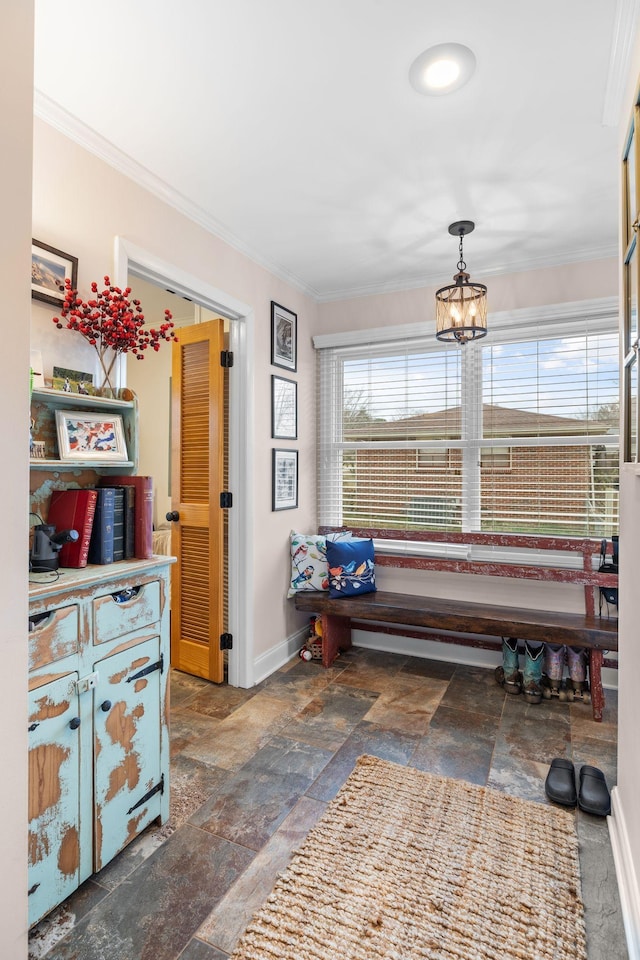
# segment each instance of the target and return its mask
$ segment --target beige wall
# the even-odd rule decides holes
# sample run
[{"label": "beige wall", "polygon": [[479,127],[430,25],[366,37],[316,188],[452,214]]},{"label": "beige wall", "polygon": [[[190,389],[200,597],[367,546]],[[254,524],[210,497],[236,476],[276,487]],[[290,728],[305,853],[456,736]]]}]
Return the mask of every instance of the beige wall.
[{"label": "beige wall", "polygon": [[[253,599],[256,630],[254,653],[256,657],[281,642],[304,621],[285,601],[289,530],[294,526],[307,531],[315,526],[315,434],[314,361],[310,332],[316,328],[317,304],[194,223],[42,121],[36,120],[34,130],[34,179],[33,224],[34,237],[79,257],[78,285],[80,292],[88,293],[90,282],[113,272],[114,236],[120,235],[133,244],[252,307],[255,312],[255,330],[253,436],[254,474],[251,481],[252,504],[237,503],[237,508],[254,515],[253,555],[246,559],[253,567],[255,590]],[[298,372],[294,376],[299,385],[299,440],[291,445],[300,451],[299,510],[271,512],[271,447],[278,445],[270,438],[270,374],[276,370],[270,366],[270,300],[277,301],[298,314]],[[76,369],[93,362],[93,352],[78,333],[57,330],[51,320],[55,311],[34,305],[32,328],[33,348],[42,349],[45,374],[56,362]]]},{"label": "beige wall", "polygon": [[[616,295],[618,278],[616,259],[607,259],[499,276],[487,277],[472,274],[472,279],[485,282],[488,288],[489,326],[492,313],[515,309],[541,307],[550,304],[592,299]],[[422,323],[435,330],[435,293],[438,285],[411,290],[323,303],[319,305],[317,333],[330,333],[381,327],[391,324],[407,324]],[[442,277],[442,283],[449,282],[448,277]]]},{"label": "beige wall", "polygon": [[0,179],[0,201],[4,227],[0,236],[0,283],[2,290],[1,326],[4,355],[2,367],[3,443],[6,464],[0,475],[0,488],[4,510],[3,522],[5,554],[0,581],[0,608],[2,612],[0,635],[0,656],[3,667],[0,677],[0,762],[4,783],[0,820],[0,848],[3,866],[0,875],[0,957],[21,960],[27,956],[26,790],[27,774],[27,642],[28,518],[28,449],[27,445],[30,287],[32,90],[33,60],[33,5],[31,0],[0,0],[4,50],[0,67],[0,112],[4,134],[3,175]]}]

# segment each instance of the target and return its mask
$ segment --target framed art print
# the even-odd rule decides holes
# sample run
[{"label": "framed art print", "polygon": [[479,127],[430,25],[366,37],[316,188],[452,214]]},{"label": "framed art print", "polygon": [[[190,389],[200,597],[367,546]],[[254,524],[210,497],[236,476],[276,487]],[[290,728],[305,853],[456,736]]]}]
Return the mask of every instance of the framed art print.
[{"label": "framed art print", "polygon": [[297,315],[271,300],[271,361],[272,365],[285,368],[291,371],[295,372],[297,368]]},{"label": "framed art print", "polygon": [[121,415],[108,413],[91,413],[63,409],[55,411],[59,454],[60,460],[69,461],[95,460],[110,463],[127,461],[127,452]]},{"label": "framed art print", "polygon": [[298,450],[273,449],[272,454],[272,510],[276,511],[296,508],[298,504]]},{"label": "framed art print", "polygon": [[272,411],[272,438],[281,439],[297,439],[297,383],[290,379],[272,375],[272,395],[271,399]]},{"label": "framed art print", "polygon": [[73,288],[77,288],[77,271],[78,259],[73,256],[32,238],[32,263],[31,292],[32,298],[59,307],[63,305],[65,294],[65,279],[70,279]]}]

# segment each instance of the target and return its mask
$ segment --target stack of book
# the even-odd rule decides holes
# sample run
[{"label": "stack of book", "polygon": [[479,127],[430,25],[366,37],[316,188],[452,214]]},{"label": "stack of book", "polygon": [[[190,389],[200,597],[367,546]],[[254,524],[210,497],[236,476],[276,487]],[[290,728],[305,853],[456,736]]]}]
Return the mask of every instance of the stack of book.
[{"label": "stack of book", "polygon": [[153,554],[153,482],[151,476],[125,475],[101,478],[98,488],[58,490],[53,492],[47,521],[58,529],[76,529],[80,536],[76,543],[64,545],[60,553],[60,565],[64,567],[82,567],[88,564],[106,564],[127,559],[150,559]]}]

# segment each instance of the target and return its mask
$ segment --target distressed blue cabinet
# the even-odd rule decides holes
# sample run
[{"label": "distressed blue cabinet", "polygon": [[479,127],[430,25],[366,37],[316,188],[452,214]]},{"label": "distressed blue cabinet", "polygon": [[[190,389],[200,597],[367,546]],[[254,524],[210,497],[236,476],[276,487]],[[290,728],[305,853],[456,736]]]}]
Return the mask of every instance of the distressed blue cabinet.
[{"label": "distressed blue cabinet", "polygon": [[31,584],[29,620],[29,922],[33,925],[94,872],[102,868],[153,820],[166,821],[169,810],[169,753],[167,715],[169,584],[168,572],[172,557],[151,558],[63,571],[56,583]]}]

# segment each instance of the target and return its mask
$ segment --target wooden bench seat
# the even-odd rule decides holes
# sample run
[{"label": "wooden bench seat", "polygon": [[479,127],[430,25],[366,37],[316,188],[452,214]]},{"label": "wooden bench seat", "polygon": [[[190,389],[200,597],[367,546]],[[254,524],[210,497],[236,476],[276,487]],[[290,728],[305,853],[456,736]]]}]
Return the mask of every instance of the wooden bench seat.
[{"label": "wooden bench seat", "polygon": [[[425,632],[423,638],[445,642],[461,642],[458,635],[466,633],[491,638],[488,646],[500,646],[502,637],[515,637],[519,639],[555,643],[588,650],[593,719],[601,722],[604,702],[601,674],[604,651],[618,651],[618,621],[591,615],[519,608],[379,591],[358,597],[331,599],[328,594],[320,592],[298,592],[295,597],[295,609],[321,615],[323,636],[323,666],[331,666],[339,650],[348,648],[351,644],[351,629],[358,627],[359,622],[372,621],[438,631],[436,635]],[[418,632],[398,631],[413,636],[423,636]]]}]

